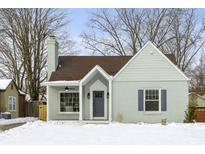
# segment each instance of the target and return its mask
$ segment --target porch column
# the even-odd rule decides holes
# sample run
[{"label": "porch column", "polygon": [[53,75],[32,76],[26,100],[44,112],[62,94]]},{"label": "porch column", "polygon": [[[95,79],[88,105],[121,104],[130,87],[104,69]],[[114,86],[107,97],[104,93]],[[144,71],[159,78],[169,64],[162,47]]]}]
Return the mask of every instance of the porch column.
[{"label": "porch column", "polygon": [[110,123],[112,120],[112,81],[113,80],[109,79],[109,118],[108,119]]},{"label": "porch column", "polygon": [[83,118],[82,117],[83,112],[82,101],[82,83],[80,83],[79,88],[79,119],[81,122]]},{"label": "porch column", "polygon": [[50,95],[50,88],[47,84],[46,88],[47,90],[47,121],[49,121],[49,103],[50,97],[49,99]]}]

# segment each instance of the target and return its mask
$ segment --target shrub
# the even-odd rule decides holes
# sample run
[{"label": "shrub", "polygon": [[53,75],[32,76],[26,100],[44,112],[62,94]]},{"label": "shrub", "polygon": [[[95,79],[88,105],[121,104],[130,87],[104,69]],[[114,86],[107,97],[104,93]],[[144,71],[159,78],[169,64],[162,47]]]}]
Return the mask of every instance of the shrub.
[{"label": "shrub", "polygon": [[197,95],[194,93],[193,93],[190,95],[188,107],[187,111],[185,111],[185,118],[184,122],[187,123],[191,123],[195,122],[197,116],[196,111],[198,105],[197,104]]}]

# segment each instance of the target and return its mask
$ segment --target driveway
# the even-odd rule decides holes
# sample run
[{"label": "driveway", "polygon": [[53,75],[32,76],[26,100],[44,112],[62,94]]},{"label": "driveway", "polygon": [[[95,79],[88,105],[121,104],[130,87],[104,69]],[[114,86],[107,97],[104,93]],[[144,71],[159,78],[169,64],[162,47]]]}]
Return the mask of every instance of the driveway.
[{"label": "driveway", "polygon": [[25,123],[20,123],[8,124],[0,125],[0,132],[11,129],[12,128],[14,128],[22,125],[26,123],[24,122]]}]

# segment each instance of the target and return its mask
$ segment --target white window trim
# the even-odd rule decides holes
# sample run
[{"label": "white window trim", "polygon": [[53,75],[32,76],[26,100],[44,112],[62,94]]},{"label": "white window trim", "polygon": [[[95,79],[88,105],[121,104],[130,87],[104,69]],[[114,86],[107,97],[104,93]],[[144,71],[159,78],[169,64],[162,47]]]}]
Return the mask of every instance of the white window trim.
[{"label": "white window trim", "polygon": [[[62,112],[60,111],[60,95],[61,93],[79,93],[79,91],[78,90],[72,90],[72,91],[60,91],[58,92],[58,114],[79,114],[79,112]],[[79,97],[81,97],[79,96]],[[79,99],[81,99],[79,98]],[[80,103],[80,102],[79,103]],[[79,104],[80,105],[80,104]],[[80,109],[79,110],[80,110]]]},{"label": "white window trim", "polygon": [[[143,99],[144,113],[149,114],[157,114],[161,113],[161,88],[147,88],[143,89]],[[157,111],[146,111],[145,108],[145,91],[147,90],[158,90],[159,92],[159,110]]]},{"label": "white window trim", "polygon": [[[17,100],[15,96],[8,96],[8,111],[14,112],[18,110],[16,110],[17,108],[17,101],[16,103]],[[9,105],[10,101],[9,103],[9,98],[12,98],[12,110],[10,110]],[[13,109],[13,99],[15,99],[15,109]]]}]

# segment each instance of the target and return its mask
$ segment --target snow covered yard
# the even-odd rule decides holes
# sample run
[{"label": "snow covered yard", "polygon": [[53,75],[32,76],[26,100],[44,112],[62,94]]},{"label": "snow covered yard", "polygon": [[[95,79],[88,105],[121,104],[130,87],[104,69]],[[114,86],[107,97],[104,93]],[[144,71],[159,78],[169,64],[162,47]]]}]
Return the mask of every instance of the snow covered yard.
[{"label": "snow covered yard", "polygon": [[166,126],[162,126],[161,124],[122,124],[118,123],[104,124],[81,124],[76,122],[50,121],[51,122],[34,121],[13,129],[0,133],[0,144],[205,144],[205,124],[201,123],[193,124],[177,124],[173,123]]}]

